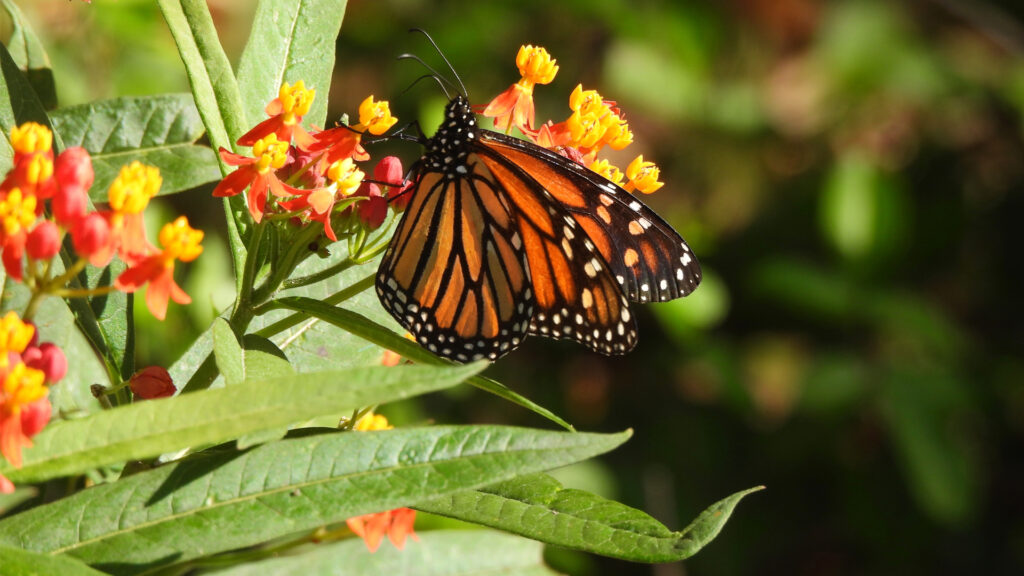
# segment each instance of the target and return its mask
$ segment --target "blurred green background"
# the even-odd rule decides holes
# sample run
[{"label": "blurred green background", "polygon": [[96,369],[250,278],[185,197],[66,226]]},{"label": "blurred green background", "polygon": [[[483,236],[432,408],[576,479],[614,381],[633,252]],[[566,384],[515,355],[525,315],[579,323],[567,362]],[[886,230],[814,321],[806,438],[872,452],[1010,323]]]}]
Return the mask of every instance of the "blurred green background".
[{"label": "blurred green background", "polygon": [[[570,344],[534,339],[492,368],[492,375],[587,430],[636,430],[630,444],[600,461],[563,473],[565,481],[618,498],[679,529],[714,499],[760,483],[769,489],[747,499],[717,541],[685,564],[646,567],[554,550],[551,564],[573,574],[1024,574],[1024,304],[1024,240],[1024,6],[1019,2],[817,0],[432,2],[425,0],[357,0],[350,3],[338,43],[330,118],[354,112],[367,93],[390,100],[398,117],[434,126],[445,97],[429,82],[402,93],[423,70],[394,56],[409,51],[441,65],[423,38],[405,32],[414,25],[429,30],[458,70],[474,103],[484,103],[518,78],[513,61],[520,43],[545,45],[562,67],[553,85],[537,87],[538,119],[565,119],[568,94],[578,81],[621,103],[637,142],[613,159],[622,167],[639,152],[661,164],[665,189],[644,198],[685,236],[705,267],[705,281],[693,297],[638,308],[641,342],[630,356],[607,359]],[[154,3],[140,0],[85,4],[55,0],[21,3],[51,52],[61,106],[114,96],[187,90],[187,80]],[[484,422],[545,426],[535,415],[470,389],[392,409],[396,421]],[[198,331],[225,300],[211,296],[225,280],[226,259],[211,239],[187,287],[198,303],[171,311],[170,326]],[[252,4],[219,0],[209,3],[228,53],[235,59],[245,44]],[[219,207],[203,190],[177,197],[181,205],[206,206],[205,229],[220,224]],[[140,351],[140,365],[172,362],[177,352],[164,341],[142,338],[162,346]],[[419,152],[408,145],[395,149],[410,163]]]}]

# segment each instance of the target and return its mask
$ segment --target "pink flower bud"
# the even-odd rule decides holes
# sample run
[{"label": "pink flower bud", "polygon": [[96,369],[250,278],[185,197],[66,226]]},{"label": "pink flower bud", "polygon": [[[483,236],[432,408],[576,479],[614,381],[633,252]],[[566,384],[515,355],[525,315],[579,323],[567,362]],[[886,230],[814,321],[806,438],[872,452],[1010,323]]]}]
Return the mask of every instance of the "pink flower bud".
[{"label": "pink flower bud", "polygon": [[155,399],[173,396],[176,390],[171,377],[165,368],[158,366],[151,366],[135,373],[129,381],[129,385],[134,394],[141,399]]},{"label": "pink flower bud", "polygon": [[94,179],[94,173],[89,153],[83,147],[72,147],[63,151],[57,158],[54,165],[54,173],[60,187],[76,187],[85,192],[91,187]]},{"label": "pink flower bud", "polygon": [[1,474],[0,475],[0,493],[8,494],[15,492],[15,485],[11,481]]},{"label": "pink flower bud", "polygon": [[45,375],[47,384],[51,385],[58,382],[66,375],[68,366],[65,355],[58,346],[49,342],[41,344],[37,347],[28,348],[23,355],[23,360],[27,366],[42,371]]},{"label": "pink flower bud", "polygon": [[43,220],[38,223],[28,236],[26,246],[26,251],[31,259],[44,261],[49,260],[57,254],[60,248],[60,233],[55,223],[48,220]]},{"label": "pink flower bud", "polygon": [[74,184],[69,184],[60,186],[51,203],[55,219],[66,228],[73,228],[74,224],[85,215],[87,208],[87,188]]},{"label": "pink flower bud", "polygon": [[404,180],[402,167],[400,159],[394,156],[388,156],[381,159],[376,166],[374,170],[374,179],[387,185],[392,186],[401,187]]},{"label": "pink flower bud", "polygon": [[370,230],[374,230],[380,227],[383,223],[387,215],[387,202],[383,197],[379,187],[375,184],[370,184],[368,190],[367,199],[359,202],[356,208],[358,217]]},{"label": "pink flower bud", "polygon": [[72,238],[75,249],[78,254],[84,256],[92,255],[105,247],[109,239],[110,231],[108,222],[99,213],[89,213],[77,222],[72,230]]},{"label": "pink flower bud", "polygon": [[21,412],[21,421],[22,433],[27,437],[32,437],[40,432],[50,420],[52,412],[52,406],[47,398],[43,398],[23,406]]},{"label": "pink flower bud", "polygon": [[413,192],[413,182],[408,182],[403,187],[399,188],[394,187],[388,190],[388,203],[396,212],[404,210],[407,206],[412,198]]}]

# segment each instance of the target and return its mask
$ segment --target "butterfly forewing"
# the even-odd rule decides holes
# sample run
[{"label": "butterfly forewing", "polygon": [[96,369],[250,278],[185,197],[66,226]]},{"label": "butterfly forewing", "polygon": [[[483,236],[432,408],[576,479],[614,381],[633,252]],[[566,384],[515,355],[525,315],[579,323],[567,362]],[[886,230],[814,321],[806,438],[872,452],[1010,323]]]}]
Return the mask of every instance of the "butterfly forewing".
[{"label": "butterfly forewing", "polygon": [[583,166],[553,152],[530,143],[492,132],[484,132],[481,139],[485,145],[540,181],[563,208],[572,215],[611,268],[616,280],[629,300],[637,302],[664,301],[687,295],[695,289],[701,278],[700,266],[685,242],[674,229],[633,195]]},{"label": "butterfly forewing", "polygon": [[422,345],[438,355],[462,362],[483,358],[496,358],[517,346],[526,334],[533,311],[533,301],[525,257],[515,247],[520,241],[511,215],[488,179],[470,167],[466,174],[451,179],[434,172],[423,172],[417,181],[411,201],[379,268],[376,283],[378,295],[386,308]]}]

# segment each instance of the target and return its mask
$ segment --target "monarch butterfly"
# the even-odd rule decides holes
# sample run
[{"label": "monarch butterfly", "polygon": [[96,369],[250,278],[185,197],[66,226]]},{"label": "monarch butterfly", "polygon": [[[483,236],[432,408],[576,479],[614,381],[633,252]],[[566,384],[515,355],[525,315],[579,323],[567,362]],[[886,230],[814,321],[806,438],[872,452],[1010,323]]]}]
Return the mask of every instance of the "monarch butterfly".
[{"label": "monarch butterfly", "polygon": [[376,274],[376,291],[383,306],[422,345],[437,355],[460,362],[499,358],[519,346],[528,334],[573,340],[606,355],[624,354],[636,346],[637,332],[629,302],[665,301],[690,294],[701,280],[700,266],[683,239],[672,227],[630,193],[574,161],[535,144],[478,127],[473,110],[464,95],[457,95],[447,104],[444,122],[433,137],[422,140],[426,151],[410,170],[411,198]]}]

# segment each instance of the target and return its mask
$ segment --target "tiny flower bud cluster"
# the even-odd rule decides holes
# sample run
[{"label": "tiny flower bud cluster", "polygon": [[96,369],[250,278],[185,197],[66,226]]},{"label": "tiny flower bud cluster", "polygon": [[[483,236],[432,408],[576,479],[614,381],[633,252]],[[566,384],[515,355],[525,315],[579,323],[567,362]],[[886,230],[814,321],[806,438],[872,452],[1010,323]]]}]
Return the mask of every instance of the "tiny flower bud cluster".
[{"label": "tiny flower bud cluster", "polygon": [[569,98],[569,106],[572,112],[567,120],[556,124],[550,121],[534,129],[533,88],[535,84],[549,84],[554,78],[559,68],[544,48],[525,45],[519,51],[516,62],[523,78],[482,108],[480,114],[494,118],[494,127],[508,134],[513,126],[538,145],[555,151],[586,166],[603,177],[629,191],[637,190],[651,194],[664,184],[658,181],[659,169],[654,163],[645,161],[640,155],[630,164],[625,173],[626,182],[623,183],[623,172],[603,159],[598,159],[598,153],[606,146],[614,150],[621,150],[633,142],[633,135],[623,114],[614,101],[606,100],[595,90],[584,90],[581,84],[576,86]]},{"label": "tiny flower bud cluster", "polygon": [[[20,467],[22,462],[22,449],[32,445],[31,438],[39,432],[49,421],[52,409],[48,399],[49,387],[62,379],[68,370],[67,360],[60,348],[49,342],[39,343],[35,326],[22,320],[14,311],[0,317],[0,454],[13,466]],[[14,491],[14,485],[0,473],[0,492],[7,493]]]},{"label": "tiny flower bud cluster", "polygon": [[250,215],[257,224],[270,214],[322,224],[324,235],[332,241],[338,241],[336,216],[352,216],[357,224],[366,230],[377,229],[386,220],[388,199],[399,198],[407,185],[403,178],[401,164],[396,157],[384,157],[374,169],[374,182],[365,181],[366,173],[358,163],[371,159],[361,143],[365,134],[382,135],[397,122],[386,101],[375,101],[371,95],[359,105],[359,123],[353,126],[342,125],[330,129],[308,132],[301,125],[302,116],[307,113],[316,93],[299,81],[293,85],[283,84],[278,96],[264,108],[269,117],[236,141],[239,146],[252,146],[252,156],[239,155],[222,148],[220,154],[223,161],[238,168],[222,180],[212,194],[217,197],[229,197],[245,192]]},{"label": "tiny flower bud cluster", "polygon": [[[14,165],[0,184],[0,249],[5,270],[11,278],[25,282],[32,291],[35,301],[42,295],[89,296],[109,291],[112,287],[100,287],[93,290],[68,290],[67,284],[88,262],[98,267],[105,267],[115,255],[128,264],[129,268],[121,276],[134,275],[136,281],[130,286],[118,278],[113,287],[130,292],[148,283],[147,302],[154,315],[163,320],[167,305],[166,297],[160,302],[160,294],[168,295],[181,304],[189,301],[167,272],[141,277],[135,267],[159,251],[148,242],[143,222],[143,212],[152,197],[157,195],[162,181],[158,169],[135,162],[123,168],[108,190],[108,209],[90,211],[88,193],[95,177],[88,151],[77,147],[66,149],[54,159],[52,133],[44,126],[29,122],[11,130],[11,143],[14,150]],[[57,256],[66,234],[70,236],[78,260],[61,275],[55,277],[51,260]],[[165,268],[173,271],[173,259],[164,258]],[[196,257],[189,254],[176,259],[187,261]],[[30,305],[25,315],[30,317],[33,311]]]}]

